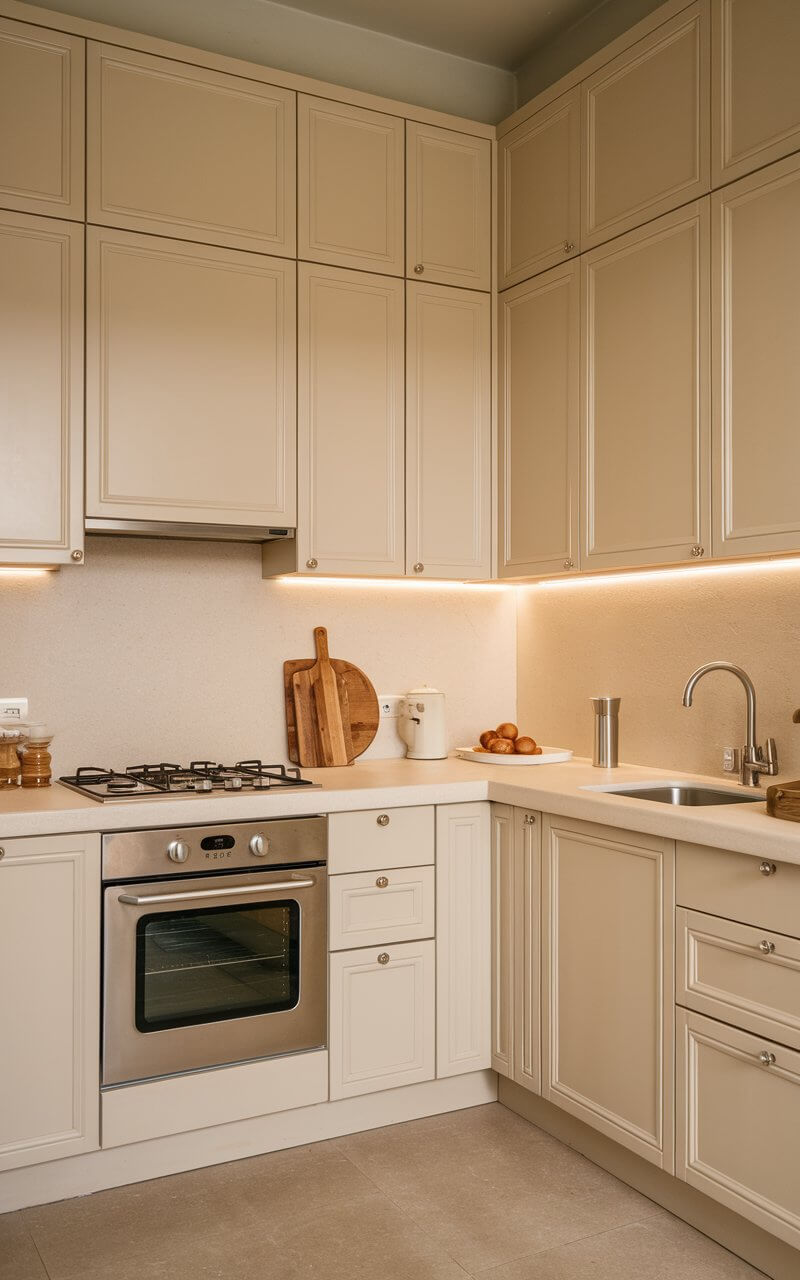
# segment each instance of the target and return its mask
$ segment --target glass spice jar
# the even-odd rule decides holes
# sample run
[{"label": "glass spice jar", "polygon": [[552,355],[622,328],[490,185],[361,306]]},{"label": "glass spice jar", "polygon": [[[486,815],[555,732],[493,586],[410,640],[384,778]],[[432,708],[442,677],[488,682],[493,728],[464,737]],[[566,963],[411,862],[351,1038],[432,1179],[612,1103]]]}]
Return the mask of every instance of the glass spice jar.
[{"label": "glass spice jar", "polygon": [[18,785],[21,766],[18,751],[22,738],[21,730],[0,727],[0,788]]}]

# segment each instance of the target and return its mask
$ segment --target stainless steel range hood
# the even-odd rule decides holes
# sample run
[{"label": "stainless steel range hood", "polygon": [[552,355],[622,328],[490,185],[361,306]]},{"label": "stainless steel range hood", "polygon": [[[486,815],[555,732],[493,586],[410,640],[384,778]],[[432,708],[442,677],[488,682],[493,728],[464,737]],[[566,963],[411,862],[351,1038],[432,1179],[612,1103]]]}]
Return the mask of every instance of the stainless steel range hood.
[{"label": "stainless steel range hood", "polygon": [[137,520],[120,520],[100,518],[86,518],[85,531],[90,534],[97,534],[150,537],[211,541],[230,541],[263,543],[283,539],[294,539],[295,533],[294,528],[278,527],[244,526]]}]

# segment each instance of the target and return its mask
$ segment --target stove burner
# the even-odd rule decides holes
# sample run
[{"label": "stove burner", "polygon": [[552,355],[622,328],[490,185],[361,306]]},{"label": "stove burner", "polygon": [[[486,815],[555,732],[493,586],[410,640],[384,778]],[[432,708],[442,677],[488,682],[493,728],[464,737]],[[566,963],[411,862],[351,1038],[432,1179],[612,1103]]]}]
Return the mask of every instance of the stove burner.
[{"label": "stove burner", "polygon": [[98,800],[126,799],[132,797],[152,797],[209,794],[222,791],[237,792],[317,786],[301,776],[299,768],[280,764],[266,764],[255,758],[237,762],[233,766],[206,760],[192,761],[187,768],[171,762],[145,763],[127,767],[124,773],[92,766],[78,768],[75,775],[59,778],[60,783]]}]

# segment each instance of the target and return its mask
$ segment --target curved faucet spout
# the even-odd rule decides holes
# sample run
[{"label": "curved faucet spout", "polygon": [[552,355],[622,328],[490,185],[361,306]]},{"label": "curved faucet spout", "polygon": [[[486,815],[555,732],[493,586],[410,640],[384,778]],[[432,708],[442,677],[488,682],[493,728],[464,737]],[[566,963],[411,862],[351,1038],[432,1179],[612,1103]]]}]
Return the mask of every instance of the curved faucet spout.
[{"label": "curved faucet spout", "polygon": [[744,686],[747,704],[747,748],[754,751],[756,743],[756,698],[755,689],[751,679],[743,669],[726,661],[716,661],[704,665],[693,672],[686,684],[683,695],[683,706],[691,707],[694,688],[700,679],[709,672],[717,670],[725,670],[736,676]]}]

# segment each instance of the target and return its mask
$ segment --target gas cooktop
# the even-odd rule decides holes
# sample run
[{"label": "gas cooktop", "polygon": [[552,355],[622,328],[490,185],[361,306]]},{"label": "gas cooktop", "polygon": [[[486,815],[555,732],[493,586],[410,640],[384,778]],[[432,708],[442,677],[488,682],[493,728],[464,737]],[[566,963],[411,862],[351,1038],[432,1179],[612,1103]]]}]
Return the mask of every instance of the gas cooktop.
[{"label": "gas cooktop", "polygon": [[188,767],[170,763],[148,764],[129,766],[122,772],[91,766],[79,768],[76,774],[58,778],[61,784],[100,802],[118,801],[131,799],[193,796],[219,793],[234,794],[305,788],[317,788],[321,785],[304,778],[296,767],[279,764],[265,764],[256,758],[230,766],[210,761],[194,761]]}]

